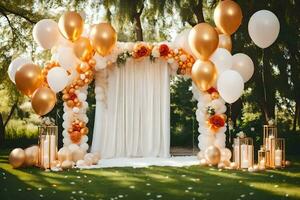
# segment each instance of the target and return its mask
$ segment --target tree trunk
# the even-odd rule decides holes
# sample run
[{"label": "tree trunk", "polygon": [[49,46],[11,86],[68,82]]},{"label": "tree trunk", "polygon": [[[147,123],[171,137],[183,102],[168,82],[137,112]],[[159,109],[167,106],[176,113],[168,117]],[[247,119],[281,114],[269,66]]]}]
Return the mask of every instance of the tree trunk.
[{"label": "tree trunk", "polygon": [[141,21],[141,16],[144,8],[144,4],[142,4],[141,9],[140,7],[139,11],[136,12],[133,16],[135,22],[135,26],[136,36],[137,41],[143,41],[143,31]]},{"label": "tree trunk", "polygon": [[5,139],[5,129],[3,120],[2,113],[0,113],[0,146],[3,146]]},{"label": "tree trunk", "polygon": [[1,113],[0,114],[0,146],[2,146],[4,144],[5,140],[5,129],[12,116],[14,112],[17,107],[17,102],[15,102],[13,106],[12,106],[8,116],[5,122],[3,121],[3,117]]},{"label": "tree trunk", "polygon": [[141,22],[140,15],[141,14],[137,13],[134,18],[135,18],[135,25],[136,37],[137,41],[143,41],[143,31]]},{"label": "tree trunk", "polygon": [[204,22],[203,7],[203,0],[199,0],[197,5],[194,7],[193,6],[193,11],[197,19],[197,23],[201,23]]},{"label": "tree trunk", "polygon": [[299,121],[300,107],[300,100],[296,100],[295,111],[295,113],[293,121],[293,129],[291,130],[296,131],[297,126],[297,122],[299,126]]}]

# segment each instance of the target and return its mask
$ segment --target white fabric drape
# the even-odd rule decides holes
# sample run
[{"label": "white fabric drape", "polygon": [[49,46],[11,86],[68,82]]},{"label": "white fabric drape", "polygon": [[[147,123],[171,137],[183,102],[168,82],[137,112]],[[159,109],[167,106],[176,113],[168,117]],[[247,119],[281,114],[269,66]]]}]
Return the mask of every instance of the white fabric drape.
[{"label": "white fabric drape", "polygon": [[102,158],[125,157],[169,157],[170,141],[170,102],[169,79],[169,72],[167,63],[158,59],[153,63],[149,59],[139,60],[128,59],[125,66],[116,67],[112,70],[108,70],[107,85],[105,79],[105,70],[102,72],[97,72],[96,79],[96,87],[99,91],[96,91],[96,111],[92,149],[93,152],[100,152]]}]

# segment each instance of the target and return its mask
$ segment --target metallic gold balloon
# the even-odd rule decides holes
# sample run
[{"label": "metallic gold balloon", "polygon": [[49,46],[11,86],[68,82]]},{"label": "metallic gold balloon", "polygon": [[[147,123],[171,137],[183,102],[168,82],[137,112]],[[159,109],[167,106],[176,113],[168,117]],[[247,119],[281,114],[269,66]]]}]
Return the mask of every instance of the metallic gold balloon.
[{"label": "metallic gold balloon", "polygon": [[207,60],[216,49],[218,46],[219,39],[218,34],[214,27],[213,27],[207,23],[200,23],[193,27],[190,32],[188,37],[189,43],[189,44],[194,55],[202,60]]},{"label": "metallic gold balloon", "polygon": [[205,61],[197,60],[194,64],[192,68],[192,73],[191,75],[192,79],[196,86],[200,91],[205,91],[212,87],[214,85],[217,78],[217,70],[213,63],[210,61]]},{"label": "metallic gold balloon", "polygon": [[35,112],[39,115],[44,115],[51,111],[54,107],[56,102],[56,95],[52,90],[47,87],[41,87],[36,90],[32,96],[31,101],[32,107]]},{"label": "metallic gold balloon", "polygon": [[38,155],[39,147],[37,146],[31,146],[33,147],[29,147],[24,150],[25,151],[26,159],[25,157],[25,162],[26,166],[32,166],[37,165],[38,159]]},{"label": "metallic gold balloon", "polygon": [[232,49],[232,41],[230,36],[225,34],[220,34],[219,37],[219,43],[218,48],[224,48],[228,50],[230,53]]},{"label": "metallic gold balloon", "polygon": [[12,150],[9,156],[9,162],[11,166],[12,164],[13,168],[17,168],[21,167],[24,164],[25,160],[25,156],[26,158],[24,150],[20,148],[17,148]]},{"label": "metallic gold balloon", "polygon": [[227,0],[225,1],[220,1],[220,2],[215,9],[214,14],[214,21],[217,27],[221,32],[226,34],[229,35],[233,34],[239,27],[242,21],[242,11],[239,5],[235,2],[231,0]]},{"label": "metallic gold balloon", "polygon": [[43,81],[43,79],[41,74],[41,70],[38,65],[27,63],[29,64],[25,64],[18,68],[18,69],[15,75],[15,80],[17,89],[21,91],[24,94],[28,96],[31,96],[34,91],[39,87],[40,87]]},{"label": "metallic gold balloon", "polygon": [[79,13],[72,11],[68,11],[62,15],[59,20],[58,25],[60,31],[63,36],[67,39],[72,41],[73,42],[79,39],[83,31],[84,27],[84,21],[80,15]]},{"label": "metallic gold balloon", "polygon": [[213,165],[217,165],[220,161],[221,157],[221,153],[219,149],[215,146],[212,146],[208,147],[205,151],[205,157],[209,164]]},{"label": "metallic gold balloon", "polygon": [[117,40],[117,34],[114,28],[108,23],[102,23],[94,25],[93,25],[90,31],[90,37],[92,45],[97,52],[102,56],[108,55],[112,50],[116,44]]},{"label": "metallic gold balloon", "polygon": [[93,48],[91,44],[89,39],[85,37],[81,37],[81,38],[74,42],[74,53],[77,57],[78,58],[83,61],[87,61],[91,59],[93,55]]}]

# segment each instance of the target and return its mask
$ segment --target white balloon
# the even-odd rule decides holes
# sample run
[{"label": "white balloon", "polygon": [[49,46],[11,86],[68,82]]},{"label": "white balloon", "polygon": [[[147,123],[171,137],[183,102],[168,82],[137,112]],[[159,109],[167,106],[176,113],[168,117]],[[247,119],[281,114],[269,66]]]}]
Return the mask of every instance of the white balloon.
[{"label": "white balloon", "polygon": [[190,32],[191,28],[189,28],[182,31],[182,32],[178,34],[173,42],[173,46],[178,49],[181,48],[183,48],[186,52],[194,57],[196,57],[193,54],[188,42],[188,36]]},{"label": "white balloon", "polygon": [[213,135],[211,133],[210,135],[204,134],[200,134],[198,137],[198,142],[199,140],[198,146],[201,151],[205,151],[209,146],[214,145],[214,141],[215,139]]},{"label": "white balloon", "polygon": [[75,150],[79,149],[79,146],[76,144],[70,144],[68,147],[72,154]]},{"label": "white balloon", "polygon": [[51,69],[50,69],[47,75],[47,81],[49,85],[50,88],[56,93],[61,91],[67,86],[68,82],[68,75],[67,71],[63,68],[59,67],[55,67]]},{"label": "white balloon", "polygon": [[96,53],[95,54],[93,58],[95,59],[96,63],[95,69],[98,70],[105,69],[107,65],[107,61],[105,57],[103,57],[100,55]]},{"label": "white balloon", "polygon": [[218,70],[218,74],[220,74],[226,70],[230,69],[232,66],[232,56],[230,52],[226,49],[222,48],[217,48],[215,52],[211,55],[210,59],[214,64]]},{"label": "white balloon", "polygon": [[59,38],[59,34],[60,35],[57,23],[54,20],[50,19],[43,19],[36,23],[33,29],[33,37],[34,39],[38,44],[40,46],[44,49],[51,49],[57,42]]},{"label": "white balloon", "polygon": [[227,70],[221,74],[218,79],[217,83],[217,87],[221,97],[228,103],[232,103],[239,99],[243,92],[244,88],[244,81],[240,74],[237,72],[233,70]]},{"label": "white balloon", "polygon": [[222,148],[221,150],[220,148],[221,154],[221,161],[229,161],[230,160],[232,155],[231,151],[227,148]]},{"label": "white balloon", "polygon": [[8,70],[8,74],[10,79],[14,84],[15,82],[15,75],[18,68],[25,64],[29,63],[33,63],[30,58],[24,58],[20,57],[15,59],[10,63]]},{"label": "white balloon", "polygon": [[225,148],[226,138],[226,136],[224,132],[220,133],[217,133],[215,139],[214,145],[218,147],[219,148]]},{"label": "white balloon", "polygon": [[81,144],[89,142],[88,141],[88,137],[89,136],[86,135],[82,136],[81,143]]},{"label": "white balloon", "polygon": [[87,95],[85,93],[81,92],[78,94],[78,99],[81,101],[85,101],[87,97]]},{"label": "white balloon", "polygon": [[86,143],[82,143],[80,146],[80,147],[83,151],[87,151],[89,147],[90,146]]},{"label": "white balloon", "polygon": [[246,82],[252,77],[252,76],[254,72],[254,64],[252,60],[248,55],[242,53],[238,53],[233,56],[233,61],[232,70],[239,72],[242,77],[245,83]]},{"label": "white balloon", "polygon": [[59,61],[60,66],[67,70],[75,69],[76,65],[80,62],[79,61],[75,55],[73,51],[73,48],[69,47],[59,47],[57,51],[58,56],[57,57],[58,63]]},{"label": "white balloon", "polygon": [[280,24],[278,19],[275,14],[270,11],[266,10],[260,10],[253,14],[250,19],[248,25],[248,31],[250,36],[252,40],[258,47],[262,48],[266,48],[273,44],[277,38],[280,30]]}]

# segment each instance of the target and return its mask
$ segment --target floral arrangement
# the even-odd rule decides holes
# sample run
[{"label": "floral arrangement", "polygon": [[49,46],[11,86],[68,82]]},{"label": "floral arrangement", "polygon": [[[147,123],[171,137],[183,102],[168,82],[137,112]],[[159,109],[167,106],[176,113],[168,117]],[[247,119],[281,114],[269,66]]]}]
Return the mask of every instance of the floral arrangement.
[{"label": "floral arrangement", "polygon": [[218,131],[220,128],[225,126],[225,123],[226,117],[222,114],[218,115],[214,115],[209,118],[207,122],[210,129],[213,133],[219,132]]},{"label": "floral arrangement", "polygon": [[132,54],[132,57],[136,59],[138,59],[144,57],[150,56],[152,50],[152,46],[149,45],[145,43],[137,43],[134,47]]}]

